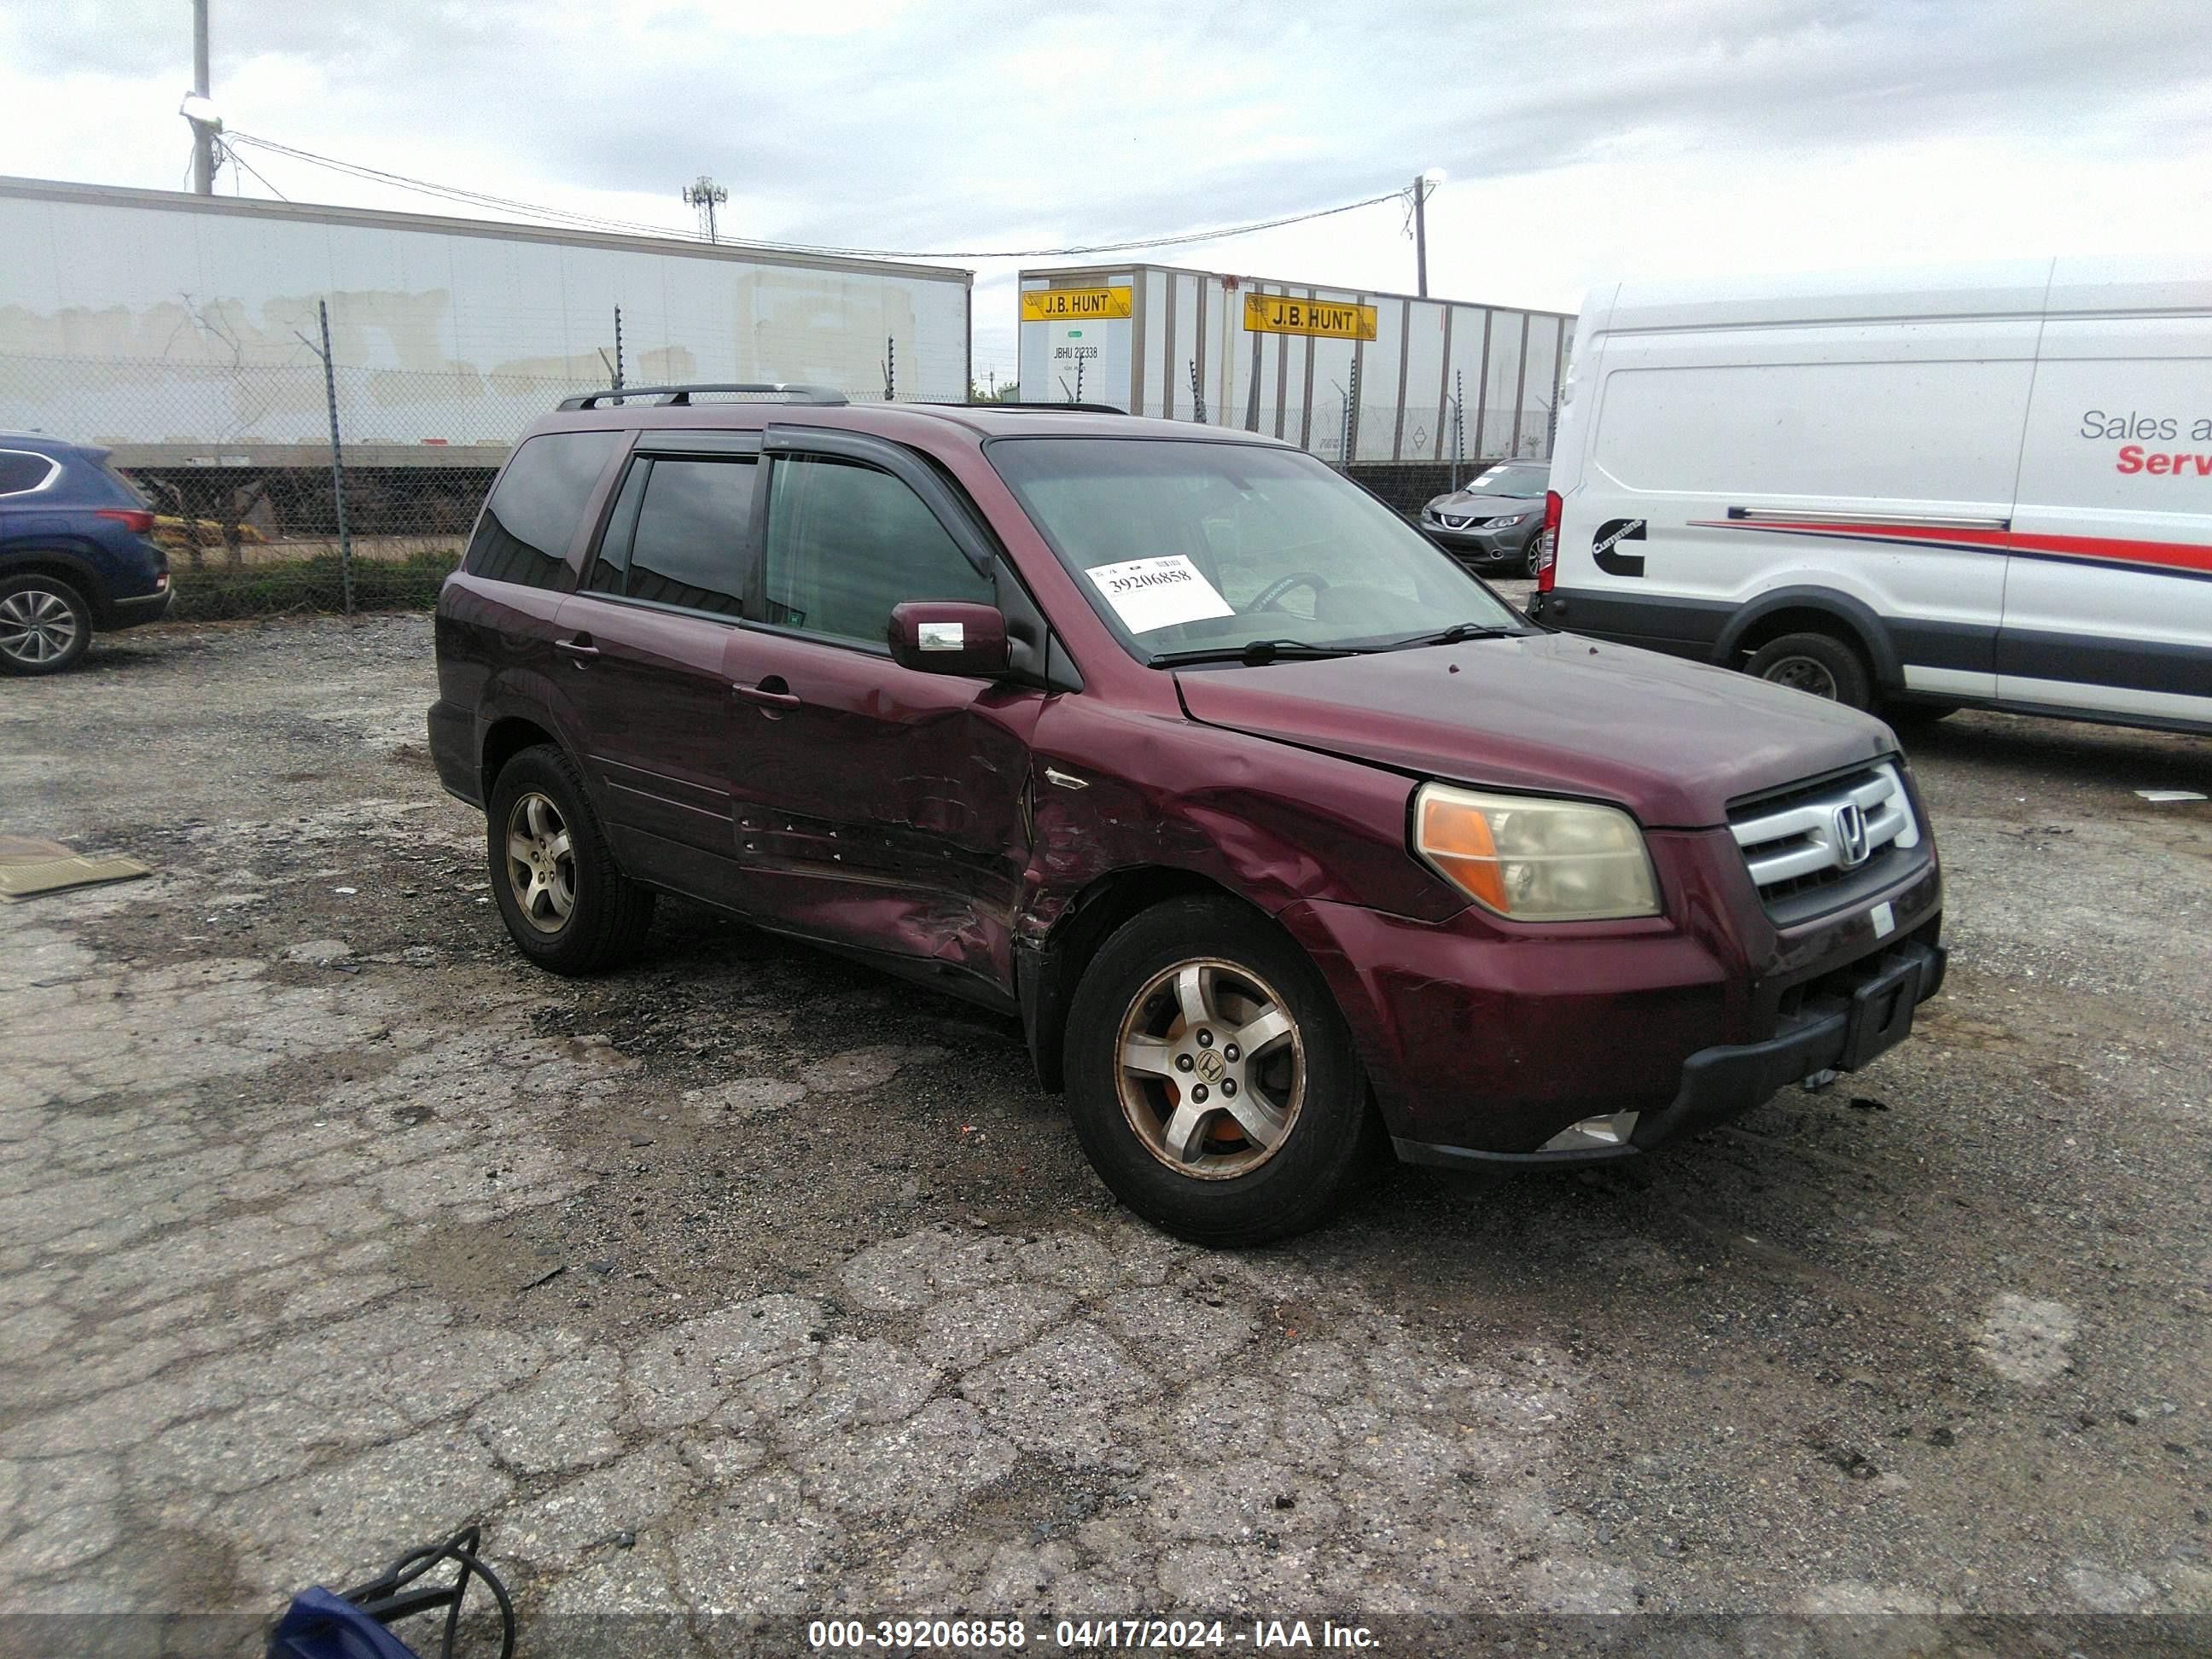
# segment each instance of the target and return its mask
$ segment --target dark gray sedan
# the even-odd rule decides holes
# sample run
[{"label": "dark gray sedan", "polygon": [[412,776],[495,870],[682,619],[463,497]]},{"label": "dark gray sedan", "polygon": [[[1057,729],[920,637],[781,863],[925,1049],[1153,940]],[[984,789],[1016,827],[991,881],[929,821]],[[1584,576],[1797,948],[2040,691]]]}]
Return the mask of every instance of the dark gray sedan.
[{"label": "dark gray sedan", "polygon": [[1432,498],[1420,511],[1419,526],[1428,537],[1468,567],[1510,568],[1516,574],[1535,574],[1536,540],[1541,530],[1548,471],[1547,463],[1507,462],[1491,466],[1458,491]]}]

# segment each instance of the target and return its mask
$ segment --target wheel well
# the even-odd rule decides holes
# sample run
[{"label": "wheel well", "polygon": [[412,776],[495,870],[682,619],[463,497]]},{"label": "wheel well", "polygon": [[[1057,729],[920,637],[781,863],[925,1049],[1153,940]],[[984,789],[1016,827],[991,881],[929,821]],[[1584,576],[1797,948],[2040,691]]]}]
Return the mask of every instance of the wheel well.
[{"label": "wheel well", "polygon": [[1146,909],[1170,899],[1191,896],[1222,896],[1245,906],[1264,919],[1265,914],[1223,884],[1188,870],[1147,866],[1115,872],[1099,878],[1076,897],[1052,930],[1021,988],[1026,1033],[1040,1080],[1047,1091],[1060,1092],[1064,1082],[1061,1060],[1068,1009],[1077,983],[1100,945],[1123,924]]},{"label": "wheel well", "polygon": [[97,587],[80,564],[64,555],[34,552],[11,560],[0,569],[0,580],[20,575],[44,575],[64,581],[91,606],[98,605]]},{"label": "wheel well", "polygon": [[1790,634],[1801,633],[1823,634],[1852,648],[1872,673],[1878,666],[1877,659],[1860,629],[1850,620],[1832,611],[1814,606],[1786,606],[1761,616],[1747,626],[1733,644],[1731,660],[1738,667],[1766,644]]},{"label": "wheel well", "polygon": [[501,771],[514,756],[532,746],[556,742],[550,732],[526,718],[514,715],[495,721],[485,735],[480,762],[481,794],[489,809],[492,789]]}]

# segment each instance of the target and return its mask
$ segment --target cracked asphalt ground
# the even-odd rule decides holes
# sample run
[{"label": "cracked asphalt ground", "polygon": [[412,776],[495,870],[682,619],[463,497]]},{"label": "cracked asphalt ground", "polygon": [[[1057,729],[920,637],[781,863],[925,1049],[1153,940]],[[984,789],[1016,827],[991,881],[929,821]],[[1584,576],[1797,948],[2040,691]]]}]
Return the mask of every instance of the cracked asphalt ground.
[{"label": "cracked asphalt ground", "polygon": [[302,1585],[361,1580],[399,1549],[478,1518],[540,1653],[562,1613],[637,1613],[642,1652],[714,1646],[716,1613],[1334,1613],[1457,1611],[2212,1612],[2212,807],[2142,802],[2136,787],[2212,787],[2212,744],[2146,733],[1962,714],[1911,743],[1948,861],[1952,976],[1911,1044],[1817,1097],[1793,1090],[1732,1127],[1643,1164],[1481,1182],[1384,1170],[1328,1231],[1244,1256],[1194,1250],[1134,1223],[1091,1177],[1009,1024],[720,919],[665,905],[645,963],[601,980],[562,982],[520,962],[489,902],[478,817],[438,792],[422,743],[433,677],[427,617],[133,632],[61,679],[0,683],[0,830],[146,859],[155,880],[0,908],[0,1612],[275,1611]]}]

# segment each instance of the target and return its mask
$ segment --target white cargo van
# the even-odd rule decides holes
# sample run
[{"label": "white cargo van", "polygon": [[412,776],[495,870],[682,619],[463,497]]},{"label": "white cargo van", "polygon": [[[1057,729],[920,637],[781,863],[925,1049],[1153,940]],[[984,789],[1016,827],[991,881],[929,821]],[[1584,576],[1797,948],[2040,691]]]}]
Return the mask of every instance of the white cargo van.
[{"label": "white cargo van", "polygon": [[1558,528],[1531,613],[1571,630],[1736,667],[1860,706],[1901,712],[1972,706],[2212,732],[2212,276],[2114,259],[2062,258],[2015,264],[1722,283],[1607,284],[1589,295],[1562,394],[1547,514]]}]

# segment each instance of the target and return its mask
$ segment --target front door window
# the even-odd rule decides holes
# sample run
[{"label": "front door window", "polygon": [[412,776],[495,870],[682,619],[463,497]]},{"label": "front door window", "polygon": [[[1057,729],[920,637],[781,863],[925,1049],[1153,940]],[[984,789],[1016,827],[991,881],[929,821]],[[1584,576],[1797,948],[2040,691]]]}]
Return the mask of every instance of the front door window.
[{"label": "front door window", "polygon": [[968,561],[928,507],[901,480],[869,466],[825,458],[779,458],[773,463],[765,556],[766,622],[834,639],[884,648],[892,607],[903,601],[928,599],[993,603],[993,584]]}]

